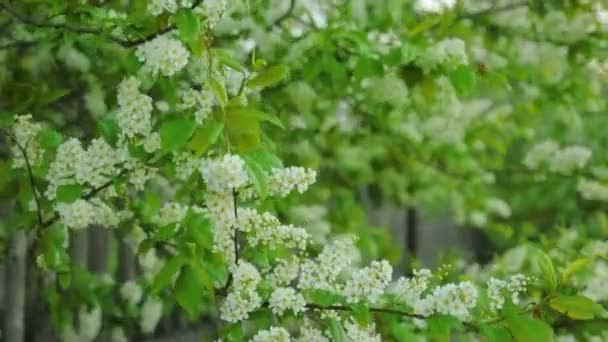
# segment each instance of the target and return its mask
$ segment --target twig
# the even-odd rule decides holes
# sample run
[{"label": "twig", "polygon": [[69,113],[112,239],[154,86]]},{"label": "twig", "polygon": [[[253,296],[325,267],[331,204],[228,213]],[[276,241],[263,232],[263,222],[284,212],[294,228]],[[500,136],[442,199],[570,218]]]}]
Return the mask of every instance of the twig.
[{"label": "twig", "polygon": [[[110,186],[114,183],[115,178],[112,178],[105,183],[96,188],[94,188],[82,197],[82,199],[87,200],[92,198],[100,192],[104,190]],[[56,222],[59,218],[59,214],[55,213],[51,218],[43,222],[42,227],[47,227],[51,225]],[[123,169],[115,176],[118,177],[123,176],[130,171],[127,169]]]},{"label": "twig", "polygon": [[37,192],[35,180],[33,174],[31,165],[27,153],[27,146],[28,142],[26,142],[26,146],[24,147],[20,144],[15,135],[6,129],[1,129],[9,138],[13,140],[15,144],[20,151],[25,162],[31,188],[32,188],[33,197],[35,202],[37,215],[38,225],[40,229],[43,227],[43,223],[41,207]]},{"label": "twig", "polygon": [[[25,24],[42,28],[51,28],[61,30],[65,30],[80,34],[84,34],[103,35],[104,33],[101,29],[97,28],[66,24],[53,23],[45,21],[41,21],[21,14],[9,5],[4,3],[0,3],[0,9],[5,11],[21,22]],[[143,38],[132,40],[128,40],[111,35],[107,36],[110,40],[124,47],[129,48],[137,46],[147,42],[161,35],[171,32],[176,29],[176,25],[172,24],[165,28],[145,36]],[[202,3],[203,0],[197,0],[190,7],[192,10]]]},{"label": "twig", "polygon": [[[403,311],[394,309],[382,308],[371,307],[368,311],[373,312],[388,314],[396,315],[413,318],[422,319],[427,319],[428,317],[423,315],[410,313]],[[310,309],[323,310],[348,311],[352,311],[352,307],[338,305],[322,306],[317,304],[309,303],[305,306]]]}]

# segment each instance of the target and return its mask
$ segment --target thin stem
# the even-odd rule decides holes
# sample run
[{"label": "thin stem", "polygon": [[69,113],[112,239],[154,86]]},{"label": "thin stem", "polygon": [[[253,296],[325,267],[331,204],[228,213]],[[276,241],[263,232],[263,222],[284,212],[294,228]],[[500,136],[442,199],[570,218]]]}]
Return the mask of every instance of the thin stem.
[{"label": "thin stem", "polygon": [[[380,313],[397,315],[407,317],[421,319],[427,319],[428,317],[423,315],[410,313],[404,311],[393,309],[372,307],[368,309],[371,312],[375,312]],[[323,310],[348,311],[352,311],[351,307],[338,305],[322,306],[317,304],[309,303],[305,306],[310,309]]]},{"label": "thin stem", "polygon": [[12,139],[17,147],[21,153],[25,163],[27,172],[35,203],[38,223],[39,228],[43,228],[43,223],[41,207],[40,202],[36,188],[36,183],[33,174],[32,168],[26,150],[28,142],[26,142],[26,146],[24,147],[20,144],[15,135],[13,135],[9,130],[3,129],[2,131],[10,138]]},{"label": "thin stem", "polygon": [[235,189],[233,188],[232,192],[234,212],[235,223],[234,230],[234,235],[233,240],[234,244],[235,260],[235,264],[239,265],[238,264],[239,260],[239,256],[238,235],[238,228],[236,225],[236,220],[238,220],[237,198],[237,193]]},{"label": "thin stem", "polygon": [[[96,188],[94,188],[82,197],[82,199],[87,200],[92,198],[102,191],[106,189],[111,186],[114,182],[116,178],[112,178],[105,183]],[[43,222],[42,227],[47,227],[53,224],[59,219],[59,216],[56,212],[51,218]],[[120,170],[122,171],[115,176],[119,177],[128,173],[130,171],[127,169]]]}]

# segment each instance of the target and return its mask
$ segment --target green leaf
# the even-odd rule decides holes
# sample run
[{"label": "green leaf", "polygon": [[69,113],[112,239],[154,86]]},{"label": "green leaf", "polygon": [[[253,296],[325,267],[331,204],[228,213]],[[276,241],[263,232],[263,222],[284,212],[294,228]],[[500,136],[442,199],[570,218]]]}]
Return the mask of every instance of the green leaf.
[{"label": "green leaf", "polygon": [[161,140],[161,147],[166,151],[170,151],[175,150],[187,143],[194,132],[196,126],[194,121],[186,118],[178,118],[162,123],[159,129]]},{"label": "green leaf", "polygon": [[488,324],[484,324],[480,326],[480,334],[484,339],[485,342],[509,342],[513,341],[510,332],[505,328],[497,326],[493,326]]},{"label": "green leaf", "polygon": [[270,123],[280,128],[285,128],[279,118],[275,116],[265,112],[255,109],[247,107],[232,107],[229,111],[235,115],[246,117],[254,118],[260,121],[265,121]]},{"label": "green leaf", "polygon": [[48,91],[41,94],[40,95],[37,100],[37,104],[40,106],[45,106],[54,102],[65,96],[71,92],[71,90],[66,88],[67,89],[61,88],[56,88],[58,89],[53,89]]},{"label": "green leaf", "polygon": [[550,258],[547,254],[540,250],[536,249],[536,262],[543,276],[542,280],[549,290],[554,290],[557,288],[558,282],[557,276],[552,262]]},{"label": "green leaf", "polygon": [[372,317],[369,308],[366,304],[362,303],[361,303],[356,304],[351,306],[351,311],[353,318],[355,318],[356,322],[363,326],[368,326],[372,320]]},{"label": "green leaf", "polygon": [[196,262],[190,264],[195,273],[200,283],[205,287],[208,297],[211,302],[215,302],[215,289],[212,277],[209,273],[203,266]]},{"label": "green leaf", "polygon": [[143,196],[143,200],[139,201],[140,203],[140,214],[142,218],[146,221],[150,221],[151,219],[161,207],[162,204],[159,195],[154,192],[150,191],[146,191]]},{"label": "green leaf", "polygon": [[543,321],[517,314],[515,315],[510,315],[506,317],[506,321],[511,334],[517,342],[553,342],[553,331],[551,327]]},{"label": "green leaf", "polygon": [[158,273],[155,278],[151,286],[151,293],[156,294],[169,285],[172,278],[182,267],[185,261],[183,257],[179,255],[176,255],[166,262],[162,269]]},{"label": "green leaf", "polygon": [[247,171],[249,177],[252,181],[255,188],[260,198],[265,199],[267,195],[268,191],[267,186],[267,175],[263,168],[256,160],[245,154],[241,156],[245,162]]},{"label": "green leaf", "polygon": [[328,325],[329,329],[332,339],[333,342],[345,342],[346,340],[346,334],[340,321],[334,318],[330,318],[328,321]]},{"label": "green leaf", "polygon": [[193,13],[192,9],[188,8],[180,8],[176,13],[174,17],[175,22],[181,39],[186,42],[191,42],[196,40],[200,36],[201,32],[201,25],[199,20],[197,16]]},{"label": "green leaf", "polygon": [[263,88],[275,84],[279,82],[288,76],[289,70],[287,66],[283,65],[276,65],[259,72],[258,75],[248,81],[247,85],[252,88]]},{"label": "green leaf", "polygon": [[325,290],[315,289],[308,292],[309,301],[315,304],[322,306],[330,306],[341,302],[342,297],[332,292]]},{"label": "green leaf", "polygon": [[56,193],[56,197],[58,202],[68,203],[72,203],[78,199],[81,198],[83,190],[83,186],[79,184],[70,184],[68,185],[63,185],[58,187]]},{"label": "green leaf", "polygon": [[427,320],[428,324],[428,331],[430,340],[436,342],[449,342],[451,335],[451,330],[459,325],[459,322],[457,321],[453,317],[445,315],[434,315]]},{"label": "green leaf", "polygon": [[221,106],[224,107],[227,105],[228,101],[228,96],[224,84],[213,77],[212,76],[209,80],[210,84],[209,85],[212,91],[217,98],[220,102]]},{"label": "green leaf", "polygon": [[239,108],[228,108],[226,112],[226,129],[230,143],[240,152],[249,151],[257,149],[261,140],[261,132],[259,119],[242,108],[238,107]]},{"label": "green leaf", "polygon": [[195,319],[199,315],[203,297],[203,289],[198,277],[194,270],[189,266],[185,266],[175,284],[175,296],[178,303],[188,314],[191,319]]},{"label": "green leaf", "polygon": [[558,296],[550,300],[549,305],[555,310],[573,319],[580,320],[584,320],[593,319],[596,315],[600,314],[604,311],[601,305],[597,304],[591,299],[584,296],[576,295],[558,295]]},{"label": "green leaf", "polygon": [[223,329],[223,334],[227,340],[232,342],[243,341],[245,340],[242,325],[240,322],[229,325]]},{"label": "green leaf", "polygon": [[564,282],[568,280],[572,275],[583,269],[592,262],[592,258],[586,257],[582,257],[570,263],[565,269],[562,274],[562,279]]},{"label": "green leaf", "polygon": [[224,128],[224,123],[220,121],[213,119],[208,119],[201,128],[197,129],[192,138],[188,146],[190,150],[192,150],[196,156],[200,156],[211,146],[218,140],[222,133]]},{"label": "green leaf", "polygon": [[267,150],[254,150],[256,151],[251,151],[244,154],[243,155],[253,160],[260,165],[261,165],[264,170],[268,172],[275,168],[282,168],[283,164],[281,160],[278,156],[271,152]]},{"label": "green leaf", "polygon": [[448,77],[454,87],[461,96],[467,96],[471,94],[475,87],[476,81],[476,74],[474,68],[470,66],[466,65],[462,65],[457,68],[449,72]]},{"label": "green leaf", "polygon": [[195,214],[187,221],[186,225],[188,228],[188,235],[196,244],[201,250],[211,250],[213,246],[213,234],[211,228],[211,222],[205,215],[199,214]]},{"label": "green leaf", "polygon": [[49,150],[55,150],[63,142],[63,138],[62,134],[52,129],[43,129],[38,135],[38,140],[43,148]]},{"label": "green leaf", "polygon": [[217,59],[224,65],[233,69],[241,72],[245,72],[246,70],[238,60],[234,57],[230,51],[225,49],[213,48],[212,52]]},{"label": "green leaf", "polygon": [[103,137],[106,142],[112,146],[115,146],[118,140],[119,130],[118,126],[114,120],[108,119],[105,119],[97,121],[97,127],[99,134]]}]

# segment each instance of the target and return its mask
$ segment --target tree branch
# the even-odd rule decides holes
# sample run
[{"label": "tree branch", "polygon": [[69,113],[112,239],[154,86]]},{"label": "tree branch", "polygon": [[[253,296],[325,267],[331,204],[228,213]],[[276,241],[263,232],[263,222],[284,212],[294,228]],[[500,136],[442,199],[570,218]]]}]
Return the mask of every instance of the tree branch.
[{"label": "tree branch", "polygon": [[38,224],[39,228],[43,228],[43,223],[41,207],[40,202],[36,188],[36,185],[31,165],[27,153],[27,146],[28,142],[26,142],[26,146],[24,147],[20,144],[15,135],[13,135],[9,130],[3,129],[2,131],[11,139],[12,139],[17,147],[20,151],[24,160],[31,188],[32,188],[33,196],[35,202]]},{"label": "tree branch", "polygon": [[[45,21],[41,21],[25,15],[20,14],[19,12],[9,5],[4,3],[0,3],[0,9],[5,11],[24,24],[34,26],[41,28],[50,28],[60,30],[64,30],[80,34],[104,35],[104,32],[98,28],[67,24],[69,23],[62,24]],[[137,46],[147,42],[161,35],[171,32],[176,29],[176,25],[172,24],[165,28],[153,33],[147,35],[140,39],[130,40],[125,39],[111,35],[107,36],[110,40],[126,48],[129,48]],[[200,5],[203,0],[197,0],[189,7],[193,9]]]},{"label": "tree branch", "polygon": [[[111,186],[114,182],[115,178],[122,176],[128,173],[130,171],[127,169],[122,169],[115,177],[109,180],[105,183],[96,188],[94,188],[88,192],[88,193],[81,197],[81,199],[87,200],[92,198],[102,191],[106,189]],[[43,222],[42,227],[47,227],[51,225],[56,222],[59,218],[59,214],[55,213],[51,218]]]}]

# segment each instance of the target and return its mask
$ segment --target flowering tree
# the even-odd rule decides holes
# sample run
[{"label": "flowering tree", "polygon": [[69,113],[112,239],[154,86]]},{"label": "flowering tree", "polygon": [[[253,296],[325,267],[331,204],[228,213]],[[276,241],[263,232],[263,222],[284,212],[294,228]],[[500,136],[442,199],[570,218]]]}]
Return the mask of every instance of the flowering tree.
[{"label": "flowering tree", "polygon": [[[192,321],[209,323],[209,341],[328,341],[433,340],[535,341],[607,339],[606,303],[608,299],[608,242],[603,202],[608,200],[603,135],[607,12],[598,4],[581,1],[538,1],[502,2],[437,0],[395,1],[226,1],[216,0],[92,1],[82,4],[60,1],[0,1],[4,34],[0,43],[3,134],[11,157],[1,164],[7,268],[7,296],[3,336],[8,342],[24,340],[25,270],[61,341],[93,341],[104,332],[118,342],[154,333],[160,319],[178,308]],[[394,251],[387,233],[369,227],[360,203],[360,189],[371,190],[379,200],[431,210],[448,208],[459,223],[483,230],[496,257],[487,266],[455,262],[430,269],[415,266],[402,276],[393,271]],[[141,275],[118,278],[87,271],[67,252],[78,234],[95,226],[111,230],[123,248],[136,255]],[[115,269],[126,263],[121,254],[110,248]]]}]

